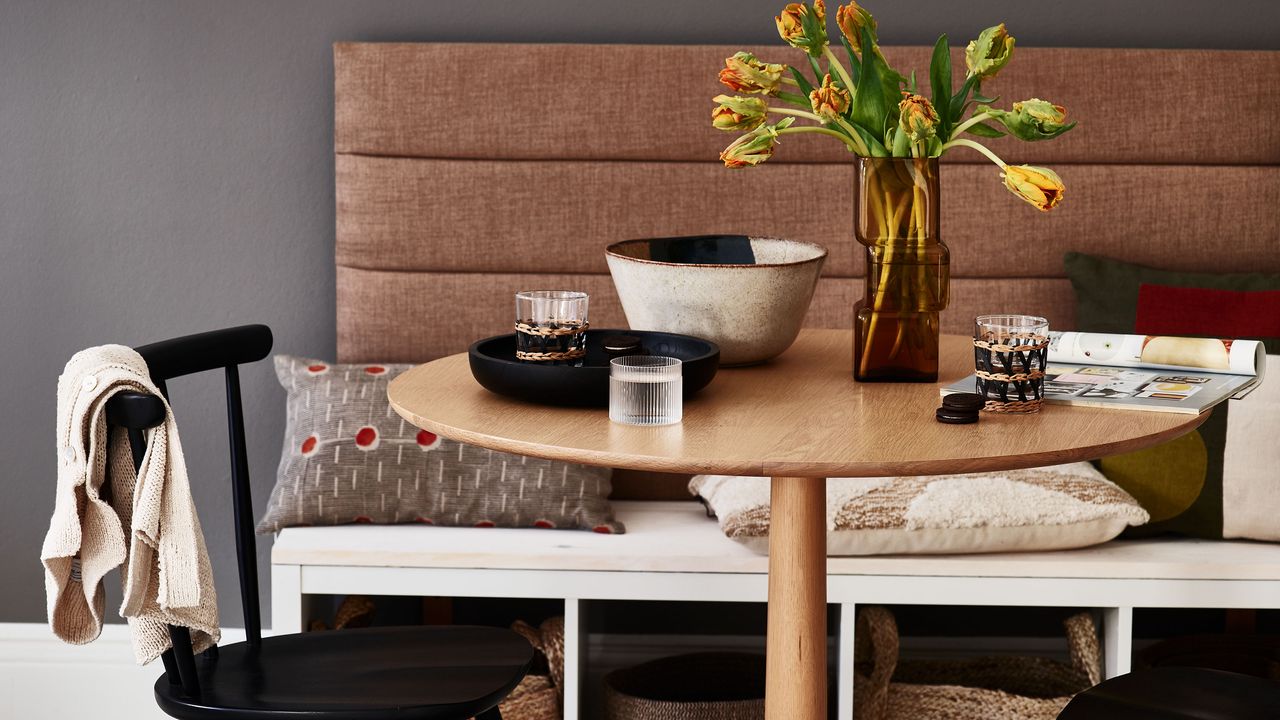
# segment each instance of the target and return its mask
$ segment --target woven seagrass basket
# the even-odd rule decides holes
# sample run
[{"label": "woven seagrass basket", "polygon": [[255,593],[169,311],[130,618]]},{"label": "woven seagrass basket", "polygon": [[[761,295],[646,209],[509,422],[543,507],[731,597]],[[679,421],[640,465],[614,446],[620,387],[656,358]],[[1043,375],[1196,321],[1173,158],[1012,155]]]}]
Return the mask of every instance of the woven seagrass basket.
[{"label": "woven seagrass basket", "polygon": [[1042,657],[993,657],[956,661],[900,661],[898,630],[892,614],[880,606],[861,609],[856,627],[855,720],[1053,720],[1074,695],[1101,682],[1101,655],[1095,625],[1089,613],[1078,614],[1064,621],[1072,663],[1068,664]]},{"label": "woven seagrass basket", "polygon": [[[511,629],[525,637],[545,661],[545,674],[539,674],[540,667],[535,667],[535,671],[525,677],[511,694],[500,704],[499,709],[504,720],[560,720],[562,699],[564,670],[564,626],[562,617],[552,617],[536,628],[518,620]],[[541,667],[541,659],[535,665]]]},{"label": "woven seagrass basket", "polygon": [[610,673],[605,677],[606,720],[764,720],[764,656],[757,654],[722,652],[707,652],[664,658]]}]

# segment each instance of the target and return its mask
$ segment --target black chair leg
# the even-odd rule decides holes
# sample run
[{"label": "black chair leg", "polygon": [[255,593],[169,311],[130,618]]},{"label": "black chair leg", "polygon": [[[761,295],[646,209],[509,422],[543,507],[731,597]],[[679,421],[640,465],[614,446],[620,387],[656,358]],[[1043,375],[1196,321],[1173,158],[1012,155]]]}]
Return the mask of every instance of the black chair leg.
[{"label": "black chair leg", "polygon": [[502,720],[501,714],[498,707],[496,706],[476,716],[475,720]]}]

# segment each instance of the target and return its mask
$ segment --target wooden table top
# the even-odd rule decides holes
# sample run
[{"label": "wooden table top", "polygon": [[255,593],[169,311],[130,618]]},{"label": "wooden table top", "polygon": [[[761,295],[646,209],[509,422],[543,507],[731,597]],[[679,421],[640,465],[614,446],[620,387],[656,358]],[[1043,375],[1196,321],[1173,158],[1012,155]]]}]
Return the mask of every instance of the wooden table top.
[{"label": "wooden table top", "polygon": [[788,351],[766,365],[721,369],[711,384],[685,403],[683,423],[659,428],[612,424],[604,408],[561,408],[529,404],[490,393],[473,380],[465,352],[412,368],[389,383],[388,395],[394,410],[418,427],[452,439],[505,452],[604,466],[678,473],[815,477],[922,475],[1003,470],[1087,460],[1155,445],[1190,431],[1205,419],[1199,415],[1047,405],[1041,413],[1029,415],[984,414],[977,424],[949,425],[936,422],[933,413],[940,403],[939,388],[972,373],[972,352],[968,337],[942,337],[940,384],[855,383],[852,377],[852,331],[806,329]]}]

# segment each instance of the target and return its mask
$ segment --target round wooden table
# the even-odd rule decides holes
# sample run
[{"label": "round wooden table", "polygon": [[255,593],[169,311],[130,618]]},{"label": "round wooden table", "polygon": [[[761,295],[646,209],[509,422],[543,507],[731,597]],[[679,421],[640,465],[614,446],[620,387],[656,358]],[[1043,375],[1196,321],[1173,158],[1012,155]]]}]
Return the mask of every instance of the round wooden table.
[{"label": "round wooden table", "polygon": [[[826,720],[825,477],[918,475],[1004,470],[1092,459],[1151,446],[1191,431],[1205,419],[1194,415],[1055,406],[1033,415],[985,414],[977,425],[944,425],[933,420],[940,398],[935,384],[861,384],[853,381],[851,331],[806,330],[785,354],[762,366],[721,369],[713,382],[685,405],[683,423],[664,427],[633,427],[611,423],[605,409],[558,408],[526,404],[487,392],[472,378],[465,352],[415,367],[389,383],[388,396],[396,411],[416,426],[449,438],[495,450],[588,464],[640,470],[772,477],[768,610],[766,716],[770,720]],[[949,384],[972,372],[972,350],[968,338],[948,336],[942,342],[940,384]]]}]

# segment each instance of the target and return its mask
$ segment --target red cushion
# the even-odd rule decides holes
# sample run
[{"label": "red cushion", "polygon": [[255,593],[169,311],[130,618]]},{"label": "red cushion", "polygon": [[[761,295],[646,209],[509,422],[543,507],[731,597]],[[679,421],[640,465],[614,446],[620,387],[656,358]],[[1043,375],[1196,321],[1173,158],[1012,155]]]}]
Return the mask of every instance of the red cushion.
[{"label": "red cushion", "polygon": [[1280,290],[1258,291],[1241,291],[1172,286],[1143,283],[1139,289],[1135,330],[1138,334],[1161,335],[1207,336],[1226,338],[1280,338]]}]

